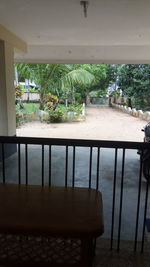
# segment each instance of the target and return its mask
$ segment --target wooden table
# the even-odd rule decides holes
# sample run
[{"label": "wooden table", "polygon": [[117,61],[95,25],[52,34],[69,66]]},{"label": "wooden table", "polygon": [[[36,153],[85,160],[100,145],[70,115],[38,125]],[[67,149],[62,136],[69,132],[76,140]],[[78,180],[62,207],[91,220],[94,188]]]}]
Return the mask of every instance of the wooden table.
[{"label": "wooden table", "polygon": [[[23,256],[20,256],[23,261],[23,264],[30,264],[38,266],[43,266],[41,257],[38,262],[39,254],[35,255],[34,247],[41,249],[40,256],[46,259],[45,250],[47,251],[49,260],[45,261],[49,266],[92,266],[93,244],[93,240],[102,234],[104,230],[103,221],[102,198],[101,193],[93,189],[81,188],[67,188],[42,186],[0,184],[0,233],[3,233],[0,237],[0,259],[8,251],[6,243],[12,244],[17,243],[26,250],[31,246],[30,258],[23,260]],[[9,264],[13,260],[10,255],[6,255],[8,257],[4,258]],[[54,250],[54,254],[60,254],[58,258],[58,255],[53,256],[51,251]],[[7,236],[7,242],[5,242],[4,236]],[[16,253],[27,253],[20,251],[22,248]],[[15,258],[16,263],[19,262],[18,258]],[[52,259],[51,261],[49,253],[51,254]],[[32,260],[31,254],[34,255]],[[59,249],[56,248],[58,244]]]}]

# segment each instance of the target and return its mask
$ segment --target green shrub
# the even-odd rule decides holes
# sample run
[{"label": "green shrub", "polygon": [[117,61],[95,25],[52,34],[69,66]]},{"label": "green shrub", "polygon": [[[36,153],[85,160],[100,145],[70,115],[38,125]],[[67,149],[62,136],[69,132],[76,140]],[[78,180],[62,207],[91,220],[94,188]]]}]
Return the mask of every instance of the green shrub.
[{"label": "green shrub", "polygon": [[94,90],[90,92],[89,95],[90,97],[97,98],[102,97],[106,95],[106,90],[98,90],[94,91]]},{"label": "green shrub", "polygon": [[23,120],[23,114],[19,113],[16,113],[16,127],[18,127],[22,124]]},{"label": "green shrub", "polygon": [[63,112],[59,110],[55,110],[53,111],[49,111],[49,114],[48,121],[53,123],[57,123],[62,122],[63,118]]},{"label": "green shrub", "polygon": [[25,91],[26,90],[22,89],[21,85],[19,83],[15,88],[15,95],[16,99],[20,99],[22,95]]},{"label": "green shrub", "polygon": [[[49,117],[47,121],[48,122],[63,122],[61,121],[65,122],[70,121],[70,117],[69,113],[71,112],[75,113],[74,114],[75,119],[78,115],[82,113],[83,105],[81,104],[75,103],[77,104],[72,104],[68,105],[68,107],[64,106],[66,105],[58,104],[55,110],[53,110],[45,108],[45,112],[46,110],[49,114]],[[51,102],[50,105],[51,107]]]},{"label": "green shrub", "polygon": [[22,125],[23,124],[28,121],[27,115],[22,113],[23,112],[20,112],[16,113],[16,127],[18,127]]},{"label": "green shrub", "polygon": [[83,108],[82,104],[71,104],[68,106],[68,110],[66,111],[70,112],[74,112],[79,115],[80,114],[82,113],[82,108]]},{"label": "green shrub", "polygon": [[20,105],[21,104],[17,104],[16,107],[16,126],[18,127],[27,122],[32,120],[33,118],[34,120],[33,116],[39,109],[40,104],[36,103],[22,103],[23,107],[21,110]]},{"label": "green shrub", "polygon": [[128,97],[126,100],[126,105],[127,107],[131,107],[132,109],[132,102],[131,98]]},{"label": "green shrub", "polygon": [[80,104],[76,103],[78,104],[69,104],[68,107],[64,106],[65,105],[58,104],[57,109],[58,110],[62,111],[63,113],[74,112],[78,114],[82,113],[83,106],[84,105]]},{"label": "green shrub", "polygon": [[120,92],[116,90],[115,90],[111,92],[109,96],[111,97],[114,96],[117,98],[121,97],[120,96]]},{"label": "green shrub", "polygon": [[53,95],[50,93],[46,94],[45,93],[44,99],[45,109],[48,111],[55,110],[58,103],[58,97],[54,95]]}]

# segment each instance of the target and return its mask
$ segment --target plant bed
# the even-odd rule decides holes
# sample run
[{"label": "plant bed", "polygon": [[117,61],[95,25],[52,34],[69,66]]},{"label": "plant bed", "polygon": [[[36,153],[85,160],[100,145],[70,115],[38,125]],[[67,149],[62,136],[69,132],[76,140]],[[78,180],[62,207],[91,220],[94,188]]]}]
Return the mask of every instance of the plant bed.
[{"label": "plant bed", "polygon": [[[45,121],[47,121],[49,123],[54,123],[67,122],[71,121],[75,122],[77,121],[81,121],[85,120],[85,116],[83,114],[83,105],[78,104],[74,105],[70,105],[67,107],[61,104],[58,104],[55,110],[49,110],[45,109],[45,112],[43,112],[45,119],[46,117]],[[42,118],[41,120],[43,121],[44,119]],[[46,115],[47,113],[47,117]]]}]

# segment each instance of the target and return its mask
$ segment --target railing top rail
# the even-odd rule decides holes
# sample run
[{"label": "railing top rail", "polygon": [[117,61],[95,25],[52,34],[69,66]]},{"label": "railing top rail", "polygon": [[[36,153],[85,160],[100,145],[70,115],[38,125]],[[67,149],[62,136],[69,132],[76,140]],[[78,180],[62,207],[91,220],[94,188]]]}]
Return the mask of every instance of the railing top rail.
[{"label": "railing top rail", "polygon": [[115,148],[134,149],[143,149],[147,148],[150,149],[150,143],[139,142],[123,141],[116,141],[100,140],[96,140],[76,139],[65,139],[53,138],[25,137],[20,137],[0,136],[0,143],[8,144],[9,143],[23,144],[46,145],[70,146],[89,147],[96,147]]}]

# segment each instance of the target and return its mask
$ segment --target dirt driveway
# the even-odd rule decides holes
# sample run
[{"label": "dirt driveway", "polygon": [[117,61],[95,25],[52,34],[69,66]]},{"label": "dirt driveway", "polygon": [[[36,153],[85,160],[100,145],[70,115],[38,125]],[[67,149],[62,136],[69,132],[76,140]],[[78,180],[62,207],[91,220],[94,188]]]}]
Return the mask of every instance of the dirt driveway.
[{"label": "dirt driveway", "polygon": [[17,129],[17,136],[25,136],[40,137],[63,138],[91,139],[110,140],[138,141],[143,141],[143,134],[141,130],[146,123],[146,121],[136,118],[117,110],[107,107],[86,107],[86,120],[81,122],[63,123],[56,124],[56,123],[52,124],[48,124],[39,122],[31,122],[24,125]]}]

